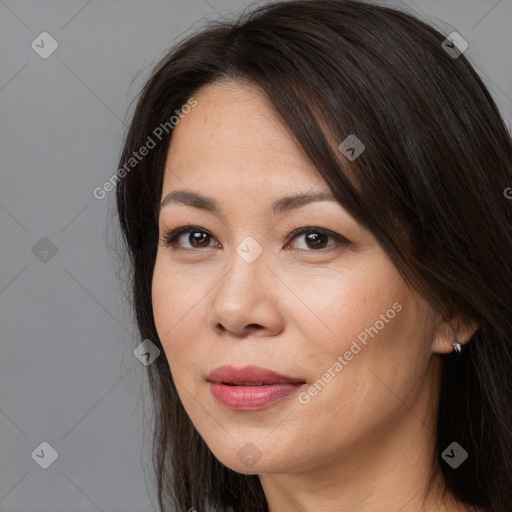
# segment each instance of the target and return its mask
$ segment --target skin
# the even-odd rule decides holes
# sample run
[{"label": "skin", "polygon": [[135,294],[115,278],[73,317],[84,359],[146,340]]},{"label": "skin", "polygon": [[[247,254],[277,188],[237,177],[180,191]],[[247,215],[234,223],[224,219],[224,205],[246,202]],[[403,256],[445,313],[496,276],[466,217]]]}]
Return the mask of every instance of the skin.
[{"label": "skin", "polygon": [[[161,211],[159,219],[160,238],[175,228],[190,223],[212,233],[200,245],[187,232],[177,239],[183,251],[175,251],[160,241],[153,275],[152,296],[155,323],[185,411],[215,456],[225,465],[240,473],[258,474],[272,512],[304,511],[399,512],[474,510],[456,502],[450,494],[440,498],[441,479],[427,495],[426,486],[434,446],[441,354],[451,352],[455,333],[419,294],[409,288],[379,243],[338,202],[320,201],[275,217],[267,213],[268,205],[278,198],[292,193],[330,191],[264,94],[255,86],[229,81],[207,85],[194,96],[199,104],[175,126],[166,162],[162,198],[174,190],[188,190],[215,197],[223,207],[220,215],[182,204],[169,203]],[[305,405],[295,395],[258,411],[232,411],[217,403],[212,396],[205,377],[214,368],[225,363],[237,367],[252,363],[306,381],[306,391],[330,369],[335,376]],[[396,302],[403,307],[364,346],[339,372],[331,370],[335,362],[348,351],[359,334],[377,322]],[[333,238],[323,239],[325,249],[316,248],[303,233],[290,240],[291,230],[298,227],[326,228],[351,241],[347,247]],[[250,264],[235,249],[248,236],[252,236],[264,251]],[[461,344],[468,340],[476,327],[452,318]],[[251,468],[237,455],[240,449],[253,450],[255,445],[261,458]]]}]

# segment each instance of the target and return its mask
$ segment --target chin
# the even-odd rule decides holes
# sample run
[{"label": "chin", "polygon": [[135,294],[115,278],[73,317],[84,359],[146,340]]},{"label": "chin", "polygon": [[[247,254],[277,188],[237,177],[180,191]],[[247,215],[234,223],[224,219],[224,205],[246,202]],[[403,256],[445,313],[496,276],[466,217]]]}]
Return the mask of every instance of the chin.
[{"label": "chin", "polygon": [[226,440],[221,444],[212,443],[208,445],[214,456],[225,466],[238,473],[247,474],[274,473],[286,473],[294,470],[299,466],[300,461],[293,458],[290,453],[284,453],[283,443],[278,439],[273,440],[277,446],[265,439],[264,435],[259,438],[261,441],[251,442],[249,435],[243,439],[234,439]]},{"label": "chin", "polygon": [[254,463],[253,462],[247,463],[240,461],[237,456],[234,457],[230,454],[221,459],[217,458],[223,465],[238,473],[249,475],[267,473],[275,473],[288,472],[290,469],[288,465],[284,466],[272,460],[268,460],[266,461],[260,460]]}]

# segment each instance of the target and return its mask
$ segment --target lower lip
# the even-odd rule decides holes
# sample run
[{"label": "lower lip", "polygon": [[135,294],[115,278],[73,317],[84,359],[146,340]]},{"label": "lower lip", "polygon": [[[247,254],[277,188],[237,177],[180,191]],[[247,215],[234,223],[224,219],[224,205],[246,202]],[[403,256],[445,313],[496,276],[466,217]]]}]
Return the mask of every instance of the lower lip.
[{"label": "lower lip", "polygon": [[257,410],[267,407],[276,402],[292,395],[303,385],[297,384],[286,383],[258,386],[231,386],[226,384],[208,382],[210,391],[215,399],[220,403],[226,407],[233,410]]}]

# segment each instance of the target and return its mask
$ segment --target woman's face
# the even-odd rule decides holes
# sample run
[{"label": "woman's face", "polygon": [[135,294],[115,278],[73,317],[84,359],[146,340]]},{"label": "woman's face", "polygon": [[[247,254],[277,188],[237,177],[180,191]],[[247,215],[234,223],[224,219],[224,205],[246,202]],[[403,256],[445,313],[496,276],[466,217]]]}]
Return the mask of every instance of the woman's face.
[{"label": "woman's face", "polygon": [[[432,352],[451,352],[450,337],[441,333],[441,324],[425,301],[409,288],[372,234],[363,228],[335,200],[279,201],[285,197],[303,194],[329,194],[329,190],[260,89],[233,83],[207,85],[196,95],[197,105],[175,127],[166,163],[162,199],[177,191],[210,197],[210,201],[168,200],[161,209],[159,227],[161,240],[177,227],[194,226],[190,232],[179,235],[171,246],[160,241],[151,285],[155,323],[184,409],[216,457],[225,465],[241,473],[302,472],[364,456],[399,432],[403,443],[431,422],[436,406],[438,372]],[[263,373],[235,373],[250,364],[285,376],[284,381]],[[212,370],[224,365],[234,367],[235,374],[211,375]],[[295,228],[309,228],[305,233],[290,235]]]}]

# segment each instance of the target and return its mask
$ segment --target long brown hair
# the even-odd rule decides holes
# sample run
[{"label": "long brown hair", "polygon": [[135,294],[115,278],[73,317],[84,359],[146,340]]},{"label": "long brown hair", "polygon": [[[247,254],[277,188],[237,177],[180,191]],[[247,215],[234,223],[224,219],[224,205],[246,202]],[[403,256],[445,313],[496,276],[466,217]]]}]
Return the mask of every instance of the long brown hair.
[{"label": "long brown hair", "polygon": [[[226,78],[258,84],[266,93],[338,201],[376,237],[405,279],[448,319],[453,314],[477,321],[479,327],[461,354],[441,355],[444,361],[437,427],[437,450],[433,454],[431,483],[437,468],[441,469],[449,491],[460,500],[492,512],[512,511],[512,203],[503,191],[512,185],[512,144],[503,119],[487,89],[463,53],[455,58],[444,46],[445,35],[406,12],[353,0],[291,0],[260,6],[232,21],[212,22],[171,49],[155,68],[141,91],[124,143],[119,168],[125,167],[115,191],[124,251],[128,254],[133,308],[141,339],[149,339],[162,350],[152,314],[151,283],[158,242],[158,218],[165,160],[173,128],[168,125],[155,134],[201,87]],[[260,512],[269,510],[257,475],[238,474],[217,461],[189,419],[179,399],[166,358],[158,357],[147,369],[154,408],[153,463],[157,477],[159,509],[165,511],[169,499],[181,512],[191,509],[223,511],[232,507],[238,512]],[[331,142],[339,143],[352,133],[365,144],[365,151],[356,159],[341,165],[339,151]],[[454,439],[469,453],[468,460],[453,470],[440,455]],[[125,164],[151,137],[156,144],[131,170]]]}]

